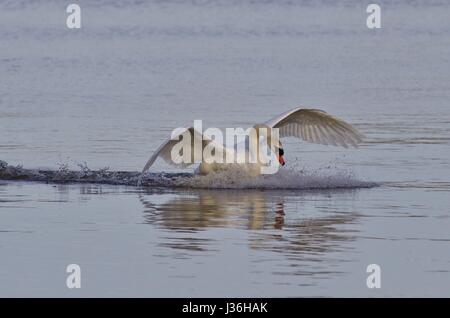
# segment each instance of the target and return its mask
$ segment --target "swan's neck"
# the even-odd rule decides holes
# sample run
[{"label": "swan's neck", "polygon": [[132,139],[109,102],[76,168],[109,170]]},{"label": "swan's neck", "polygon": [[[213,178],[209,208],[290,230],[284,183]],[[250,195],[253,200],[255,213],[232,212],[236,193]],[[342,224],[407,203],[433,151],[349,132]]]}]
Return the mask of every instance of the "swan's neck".
[{"label": "swan's neck", "polygon": [[260,164],[266,164],[269,162],[271,155],[269,154],[273,151],[271,141],[272,143],[272,129],[266,125],[262,124],[258,124],[252,127],[254,128],[250,135],[250,139],[249,143],[251,148],[251,155],[255,156],[251,159]]}]

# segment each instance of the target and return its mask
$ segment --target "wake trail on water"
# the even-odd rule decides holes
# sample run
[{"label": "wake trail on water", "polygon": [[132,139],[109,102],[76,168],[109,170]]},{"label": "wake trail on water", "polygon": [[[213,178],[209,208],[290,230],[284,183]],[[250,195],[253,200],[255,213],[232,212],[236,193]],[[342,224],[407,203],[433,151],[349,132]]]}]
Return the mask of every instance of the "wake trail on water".
[{"label": "wake trail on water", "polygon": [[294,189],[298,190],[317,189],[337,189],[342,188],[351,189],[376,187],[377,183],[356,179],[350,171],[340,171],[335,168],[309,170],[283,169],[272,175],[247,176],[242,169],[231,169],[207,175],[197,175],[190,173],[170,173],[166,172],[156,173],[147,173],[141,176],[141,172],[121,171],[112,171],[108,168],[92,170],[85,164],[79,164],[79,170],[70,170],[67,165],[62,165],[56,170],[26,169],[21,166],[12,166],[0,160],[0,180],[14,180],[33,181],[49,183],[91,183],[148,187],[181,188],[226,189]]}]

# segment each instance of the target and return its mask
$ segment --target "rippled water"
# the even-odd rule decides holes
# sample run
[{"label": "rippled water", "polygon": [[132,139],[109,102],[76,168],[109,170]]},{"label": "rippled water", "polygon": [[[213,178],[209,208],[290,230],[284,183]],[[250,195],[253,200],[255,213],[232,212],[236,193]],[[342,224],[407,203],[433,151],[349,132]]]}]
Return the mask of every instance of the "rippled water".
[{"label": "rippled water", "polygon": [[[0,179],[0,296],[427,296],[449,296],[450,282],[450,195],[449,163],[450,129],[450,6],[444,1],[382,1],[382,30],[367,30],[365,7],[355,1],[327,2],[244,2],[205,1],[171,2],[93,1],[82,5],[82,29],[65,29],[65,3],[57,1],[4,1],[0,5],[0,159],[34,181]],[[134,186],[139,171],[154,149],[176,128],[202,118],[206,126],[247,127],[299,105],[323,109],[354,124],[368,137],[359,149],[340,149],[303,143],[289,138],[285,143],[287,167],[278,174],[262,180],[244,180],[239,176],[198,178],[158,162],[142,188]],[[82,270],[82,289],[72,290],[66,288],[66,265],[78,263]],[[366,265],[380,264],[382,272],[382,289],[369,289],[366,285]],[[0,166],[0,177],[6,175]]]}]

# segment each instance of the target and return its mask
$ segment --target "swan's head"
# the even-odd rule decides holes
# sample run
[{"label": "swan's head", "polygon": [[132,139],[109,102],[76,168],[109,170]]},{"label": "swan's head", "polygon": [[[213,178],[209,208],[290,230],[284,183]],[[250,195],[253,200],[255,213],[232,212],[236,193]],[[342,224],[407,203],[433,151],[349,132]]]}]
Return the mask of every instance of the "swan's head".
[{"label": "swan's head", "polygon": [[[284,157],[284,149],[282,147],[276,147],[278,148],[277,151],[278,149],[277,157],[279,162],[281,166],[284,166],[286,163]],[[279,144],[281,145],[281,143]]]}]

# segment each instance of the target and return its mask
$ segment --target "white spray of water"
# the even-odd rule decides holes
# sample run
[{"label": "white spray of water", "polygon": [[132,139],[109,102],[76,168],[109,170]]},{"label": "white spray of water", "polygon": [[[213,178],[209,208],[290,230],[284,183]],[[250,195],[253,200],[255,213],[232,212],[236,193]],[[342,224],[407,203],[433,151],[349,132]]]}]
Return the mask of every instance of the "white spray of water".
[{"label": "white spray of water", "polygon": [[378,185],[372,182],[358,180],[351,171],[339,170],[334,167],[328,167],[311,170],[306,169],[298,170],[294,168],[280,170],[276,174],[270,175],[251,176],[246,174],[244,169],[236,168],[230,169],[207,175],[196,175],[190,178],[182,178],[175,181],[175,185],[183,187],[198,188],[239,189],[244,189],[248,188],[257,189],[317,189],[350,188],[372,187]]},{"label": "white spray of water", "polygon": [[78,165],[79,170],[70,170],[67,164],[60,165],[58,170],[25,169],[20,166],[11,166],[1,160],[0,165],[0,179],[7,180],[16,180],[50,182],[91,183],[114,184],[149,187],[164,187],[169,188],[174,187],[220,189],[328,189],[351,188],[367,188],[379,185],[372,182],[358,180],[351,171],[343,170],[331,165],[324,168],[307,169],[294,166],[290,168],[279,170],[276,174],[255,176],[248,174],[248,170],[238,166],[206,175],[195,175],[187,173],[148,173],[143,176],[138,172],[112,171],[107,168],[96,170],[91,170],[86,163]]}]

